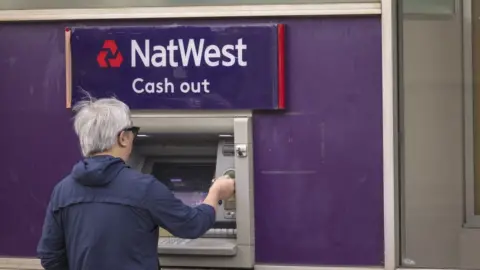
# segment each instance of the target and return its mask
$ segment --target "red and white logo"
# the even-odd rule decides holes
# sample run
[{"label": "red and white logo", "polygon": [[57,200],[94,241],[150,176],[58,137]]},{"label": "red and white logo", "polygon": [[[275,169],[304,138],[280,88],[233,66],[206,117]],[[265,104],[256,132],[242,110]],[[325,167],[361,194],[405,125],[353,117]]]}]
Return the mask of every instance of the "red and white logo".
[{"label": "red and white logo", "polygon": [[100,67],[102,68],[106,68],[110,67],[113,68],[119,68],[121,65],[123,61],[123,57],[119,50],[118,49],[116,42],[113,40],[105,40],[103,46],[101,50],[97,56],[97,61]]}]

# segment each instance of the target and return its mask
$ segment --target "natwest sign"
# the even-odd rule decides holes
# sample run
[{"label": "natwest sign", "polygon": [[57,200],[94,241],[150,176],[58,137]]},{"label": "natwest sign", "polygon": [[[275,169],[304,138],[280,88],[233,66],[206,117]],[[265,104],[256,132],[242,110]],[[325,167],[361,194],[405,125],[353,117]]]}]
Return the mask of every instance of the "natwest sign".
[{"label": "natwest sign", "polygon": [[166,46],[157,44],[152,45],[149,39],[141,41],[131,40],[131,67],[137,67],[137,58],[144,67],[187,67],[193,65],[199,67],[203,65],[214,67],[222,66],[229,67],[236,65],[246,67],[247,63],[244,58],[244,52],[248,47],[243,43],[243,39],[239,38],[235,44],[226,44],[220,47],[215,44],[206,44],[205,38],[199,39],[190,39],[186,40],[180,39],[171,39]]},{"label": "natwest sign", "polygon": [[284,26],[273,24],[257,24],[245,26],[206,26],[98,27],[72,28],[70,42],[72,69],[72,102],[79,99],[80,90],[86,90],[96,97],[110,96],[114,95],[126,102],[133,109],[284,109]]}]

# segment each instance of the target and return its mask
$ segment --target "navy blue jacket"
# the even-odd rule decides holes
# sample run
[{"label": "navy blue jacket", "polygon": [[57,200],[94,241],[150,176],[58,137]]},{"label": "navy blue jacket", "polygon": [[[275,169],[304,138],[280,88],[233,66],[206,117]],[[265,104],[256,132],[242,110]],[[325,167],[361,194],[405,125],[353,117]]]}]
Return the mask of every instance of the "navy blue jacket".
[{"label": "navy blue jacket", "polygon": [[155,270],[159,268],[157,251],[158,239],[158,226],[163,227],[175,236],[185,238],[198,238],[214,225],[215,219],[215,210],[211,206],[203,204],[193,208],[186,205],[176,198],[167,187],[150,175],[143,174],[129,167],[120,159],[109,156],[97,156],[91,158],[87,158],[77,163],[70,174],[55,186],[47,210],[42,234],[37,251],[43,267],[48,270]]}]

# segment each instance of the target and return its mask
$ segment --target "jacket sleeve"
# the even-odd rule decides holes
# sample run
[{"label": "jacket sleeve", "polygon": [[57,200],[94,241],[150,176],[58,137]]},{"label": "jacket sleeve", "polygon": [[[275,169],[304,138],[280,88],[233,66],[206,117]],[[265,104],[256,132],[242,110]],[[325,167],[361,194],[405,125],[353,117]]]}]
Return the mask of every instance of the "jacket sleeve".
[{"label": "jacket sleeve", "polygon": [[187,206],[180,200],[176,198],[170,190],[163,184],[155,179],[150,185],[147,192],[146,201],[146,205],[155,223],[159,226],[165,229],[175,236],[181,238],[194,239],[200,237],[210,229],[215,224],[215,210],[211,205],[204,204],[194,207]]},{"label": "jacket sleeve", "polygon": [[45,270],[68,270],[68,263],[66,253],[66,246],[65,242],[64,233],[61,221],[59,219],[59,214],[54,212],[51,206],[50,202],[47,208],[42,234],[37,248],[37,254],[41,261],[41,264]]}]

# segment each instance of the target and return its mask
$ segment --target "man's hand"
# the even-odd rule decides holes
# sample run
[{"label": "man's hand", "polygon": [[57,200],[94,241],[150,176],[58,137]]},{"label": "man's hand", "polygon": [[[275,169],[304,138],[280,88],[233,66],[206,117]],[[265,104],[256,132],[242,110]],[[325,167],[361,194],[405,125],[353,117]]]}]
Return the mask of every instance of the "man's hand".
[{"label": "man's hand", "polygon": [[215,192],[218,196],[219,200],[226,200],[233,196],[233,195],[235,191],[235,180],[227,176],[222,176],[216,179],[215,179],[210,189],[210,192]]}]

